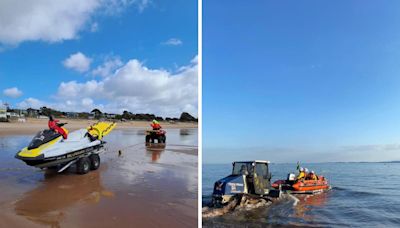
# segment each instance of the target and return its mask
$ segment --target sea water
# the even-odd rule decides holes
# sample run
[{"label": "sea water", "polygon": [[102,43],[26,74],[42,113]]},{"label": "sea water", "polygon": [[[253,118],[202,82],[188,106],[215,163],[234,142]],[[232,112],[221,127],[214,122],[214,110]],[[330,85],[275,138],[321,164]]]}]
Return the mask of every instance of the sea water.
[{"label": "sea water", "polygon": [[[400,227],[400,163],[316,163],[314,164],[300,164],[304,167],[326,177],[332,186],[332,191],[315,195],[309,195],[295,196],[299,199],[298,204],[291,198],[267,207],[239,213],[229,213],[220,217],[203,220],[203,226],[226,227],[236,226],[240,227],[291,226],[334,227],[338,226],[345,227]],[[203,168],[203,207],[210,201],[214,182],[230,173],[232,164],[205,164]],[[272,181],[286,178],[288,173],[296,171],[296,164],[271,164],[270,169],[272,173]]]}]

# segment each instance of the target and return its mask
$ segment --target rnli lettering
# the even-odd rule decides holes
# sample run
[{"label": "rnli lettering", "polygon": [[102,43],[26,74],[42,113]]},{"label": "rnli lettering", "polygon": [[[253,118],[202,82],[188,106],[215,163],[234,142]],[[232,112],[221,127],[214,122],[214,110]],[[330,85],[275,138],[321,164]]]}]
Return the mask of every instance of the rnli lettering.
[{"label": "rnli lettering", "polygon": [[243,192],[241,190],[237,190],[237,187],[243,187],[243,184],[241,183],[228,183],[228,184],[231,188],[231,192],[234,193],[239,193]]}]

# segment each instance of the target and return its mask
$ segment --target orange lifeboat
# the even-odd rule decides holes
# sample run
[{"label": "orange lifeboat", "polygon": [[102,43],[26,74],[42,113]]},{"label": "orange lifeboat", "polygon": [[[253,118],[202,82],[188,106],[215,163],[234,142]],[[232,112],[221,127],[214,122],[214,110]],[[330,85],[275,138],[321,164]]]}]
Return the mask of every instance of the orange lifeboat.
[{"label": "orange lifeboat", "polygon": [[313,193],[331,189],[326,178],[322,176],[318,176],[318,180],[302,180],[298,181],[288,180],[279,180],[275,181],[272,185],[272,187],[276,189],[280,189],[284,191],[289,191],[292,193]]}]

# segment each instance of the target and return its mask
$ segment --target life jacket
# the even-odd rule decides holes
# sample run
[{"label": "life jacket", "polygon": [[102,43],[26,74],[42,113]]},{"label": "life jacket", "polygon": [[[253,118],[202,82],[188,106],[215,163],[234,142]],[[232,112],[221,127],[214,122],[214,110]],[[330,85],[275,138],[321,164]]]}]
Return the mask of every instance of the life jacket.
[{"label": "life jacket", "polygon": [[67,134],[64,130],[64,129],[58,126],[57,124],[59,121],[60,120],[56,120],[50,121],[49,119],[48,123],[48,127],[53,130],[57,132],[62,135],[64,139],[67,139]]},{"label": "life jacket", "polygon": [[304,179],[306,176],[304,171],[300,172],[298,175],[297,180]]},{"label": "life jacket", "polygon": [[57,123],[60,121],[58,120],[52,120],[54,121],[49,120],[48,122],[48,126],[50,130],[51,129],[55,130],[56,128],[57,126],[58,128]]},{"label": "life jacket", "polygon": [[308,177],[309,180],[318,180],[317,176],[314,174],[309,174]]},{"label": "life jacket", "polygon": [[161,125],[157,123],[152,123],[151,126],[153,129],[154,130],[160,130],[161,129]]}]

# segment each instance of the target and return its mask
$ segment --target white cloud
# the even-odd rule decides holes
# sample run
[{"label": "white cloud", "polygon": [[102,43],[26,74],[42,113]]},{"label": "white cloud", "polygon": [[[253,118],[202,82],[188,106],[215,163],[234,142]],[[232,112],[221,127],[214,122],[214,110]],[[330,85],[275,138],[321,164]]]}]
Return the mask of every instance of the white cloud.
[{"label": "white cloud", "polygon": [[58,93],[56,96],[57,98],[61,98],[62,100],[67,99],[74,99],[84,97],[100,97],[104,96],[105,92],[103,89],[103,86],[104,82],[100,81],[92,80],[84,83],[79,83],[75,81],[63,82],[60,85],[58,89]]},{"label": "white cloud", "polygon": [[81,101],[82,106],[87,107],[89,107],[93,105],[93,100],[89,98],[86,98],[82,99],[82,103]]},{"label": "white cloud", "polygon": [[119,57],[111,57],[113,58],[108,58],[104,63],[92,71],[92,74],[96,76],[96,75],[104,77],[109,76],[119,67],[121,67],[123,64]]},{"label": "white cloud", "polygon": [[81,73],[85,72],[89,70],[90,66],[92,60],[80,52],[78,52],[74,54],[71,54],[68,58],[63,61],[63,65],[67,68],[75,70]]},{"label": "white cloud", "polygon": [[91,30],[91,32],[95,32],[99,30],[98,29],[99,26],[97,22],[95,22],[91,24],[90,32]]},{"label": "white cloud", "polygon": [[62,101],[56,102],[48,102],[42,101],[31,97],[15,105],[19,108],[27,109],[28,108],[40,109],[40,108],[45,106],[54,109],[62,111],[90,112],[93,108],[99,108],[104,111],[104,105],[100,104],[95,104],[93,100],[90,98],[83,98],[80,100],[71,100],[67,99]]},{"label": "white cloud", "polygon": [[133,1],[137,3],[136,4],[140,12],[141,12],[151,4],[151,0],[140,0],[136,1]]},{"label": "white cloud", "polygon": [[183,44],[183,43],[180,39],[176,38],[170,38],[170,39],[164,42],[162,42],[162,44],[172,46],[178,46]]},{"label": "white cloud", "polygon": [[21,90],[20,90],[16,87],[11,87],[13,88],[8,88],[3,90],[3,94],[8,97],[14,98],[18,98],[19,97],[23,95],[21,94],[23,94]]},{"label": "white cloud", "polygon": [[[165,70],[157,69],[150,69],[143,65],[143,63],[136,59],[132,59],[125,64],[99,80],[92,80],[81,83],[74,81],[62,82],[58,88],[58,92],[55,96],[59,103],[64,103],[68,100],[71,107],[77,107],[80,103],[79,107],[83,107],[81,103],[84,98],[90,98],[93,102],[93,106],[100,106],[107,112],[121,113],[124,109],[136,113],[153,113],[164,116],[179,116],[181,112],[186,111],[197,117],[197,96],[198,66],[195,57],[188,66],[181,67],[179,71],[174,73]],[[102,100],[105,104],[94,104],[96,100]]]},{"label": "white cloud", "polygon": [[91,80],[84,82],[70,81],[61,83],[56,94],[53,96],[55,100],[51,103],[40,101],[31,97],[17,105],[23,108],[45,106],[65,111],[89,111],[94,108],[98,108],[104,112],[115,113],[122,113],[125,109],[135,113],[152,113],[166,117],[178,117],[184,111],[188,112],[197,117],[198,108],[197,93],[198,73],[197,56],[186,66],[180,67],[178,72],[171,72],[160,69],[148,69],[143,63],[136,59],[130,60],[112,72],[97,80]]},{"label": "white cloud", "polygon": [[34,98],[30,97],[21,102],[17,104],[17,107],[26,109],[29,108],[39,109],[41,107],[46,106],[46,104],[44,102]]},{"label": "white cloud", "polygon": [[76,38],[78,32],[84,28],[86,21],[90,20],[90,16],[100,5],[100,1],[96,0],[89,0],[83,1],[79,0],[61,1],[42,0],[38,1],[34,0],[4,0],[0,2],[0,42],[6,44],[10,44],[14,45],[24,41],[43,40],[41,41],[56,42]]},{"label": "white cloud", "polygon": [[25,41],[32,41],[59,42],[66,40],[75,39],[79,37],[79,32],[86,29],[91,30],[90,24],[94,15],[96,12],[114,15],[114,14],[119,13],[124,9],[133,5],[142,11],[150,4],[150,0],[71,0],[65,1],[43,0],[2,0],[0,3],[0,44],[14,46]]},{"label": "white cloud", "polygon": [[152,3],[151,0],[103,0],[101,1],[106,2],[104,5],[105,12],[108,14],[115,14],[119,13],[125,9],[126,8],[132,5],[136,6],[140,13]]}]

